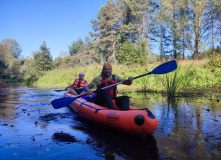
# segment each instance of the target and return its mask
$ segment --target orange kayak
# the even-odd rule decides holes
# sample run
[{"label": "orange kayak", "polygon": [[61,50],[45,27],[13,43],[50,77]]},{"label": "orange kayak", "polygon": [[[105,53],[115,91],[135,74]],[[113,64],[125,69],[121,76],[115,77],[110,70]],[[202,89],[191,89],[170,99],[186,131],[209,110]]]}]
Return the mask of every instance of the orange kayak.
[{"label": "orange kayak", "polygon": [[[155,115],[153,115],[151,111],[150,111],[146,108],[142,110],[137,109],[131,106],[130,106],[128,111],[114,110],[103,107],[88,101],[82,98],[78,98],[70,104],[70,107],[82,117],[88,120],[101,125],[105,126],[109,128],[114,129],[131,134],[142,135],[151,134],[157,129],[158,125],[158,121]],[[68,93],[67,93],[66,92],[65,97],[77,97]]]}]

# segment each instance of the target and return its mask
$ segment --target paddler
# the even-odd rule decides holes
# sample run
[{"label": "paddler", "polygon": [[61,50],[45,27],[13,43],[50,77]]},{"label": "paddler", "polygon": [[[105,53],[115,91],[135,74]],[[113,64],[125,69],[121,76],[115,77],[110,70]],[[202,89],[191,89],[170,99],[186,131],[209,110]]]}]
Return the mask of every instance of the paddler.
[{"label": "paddler", "polygon": [[[117,86],[113,86],[104,90],[102,90],[96,93],[96,98],[95,103],[101,106],[107,107],[110,109],[117,109],[114,104],[115,103],[117,107],[119,107],[120,110],[128,110],[129,108],[129,98],[128,96],[124,96],[116,97]],[[91,94],[94,93],[90,90],[95,86],[98,88],[96,89],[102,88],[109,85],[126,80],[120,77],[121,76],[113,75],[112,72],[112,68],[111,64],[106,62],[107,63],[104,63],[101,75],[95,77],[89,85],[85,87],[85,92],[86,90],[87,94]],[[123,84],[127,85],[131,85],[134,78],[129,76],[128,81],[124,82]]]},{"label": "paddler", "polygon": [[65,88],[66,91],[68,88],[72,88],[69,92],[70,94],[77,95],[82,95],[87,93],[84,91],[83,92],[83,88],[89,83],[85,80],[84,79],[85,74],[83,73],[79,73],[79,78],[74,80],[73,84],[70,85]]}]

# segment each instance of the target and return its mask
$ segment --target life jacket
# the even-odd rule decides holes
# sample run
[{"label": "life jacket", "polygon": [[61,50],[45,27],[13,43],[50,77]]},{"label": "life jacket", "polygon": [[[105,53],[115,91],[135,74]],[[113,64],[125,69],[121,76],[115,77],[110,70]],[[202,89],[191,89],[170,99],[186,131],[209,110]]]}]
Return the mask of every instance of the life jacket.
[{"label": "life jacket", "polygon": [[77,89],[79,85],[80,87],[78,88],[81,88],[85,87],[85,83],[86,81],[85,80],[81,80],[81,81],[78,79],[77,78],[74,82],[73,87],[73,89]]},{"label": "life jacket", "polygon": [[[105,86],[108,86],[116,83],[115,76],[116,75],[112,75],[112,79],[109,81],[106,77],[101,74],[102,80],[102,82],[97,86],[97,90],[98,89],[102,88],[102,86],[105,82]],[[107,88],[110,93],[111,98],[112,98],[116,97],[116,93],[117,87],[116,86],[112,86],[114,87]]]}]

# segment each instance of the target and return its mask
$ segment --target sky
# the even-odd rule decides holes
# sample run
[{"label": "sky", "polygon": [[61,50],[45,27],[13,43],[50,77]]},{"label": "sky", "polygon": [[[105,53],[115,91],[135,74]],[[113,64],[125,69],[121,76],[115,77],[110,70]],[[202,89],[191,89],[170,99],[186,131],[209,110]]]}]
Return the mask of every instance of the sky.
[{"label": "sky", "polygon": [[20,56],[28,57],[26,56],[32,57],[32,52],[39,51],[40,46],[45,41],[48,48],[50,48],[50,51],[53,57],[54,58],[58,57],[61,51],[68,51],[68,46],[70,46],[73,41],[77,41],[79,37],[84,41],[85,37],[88,36],[90,31],[93,31],[92,26],[90,20],[96,19],[98,12],[102,5],[106,4],[107,0],[0,0],[0,42],[4,39],[13,39],[17,41],[21,47],[22,51]]}]

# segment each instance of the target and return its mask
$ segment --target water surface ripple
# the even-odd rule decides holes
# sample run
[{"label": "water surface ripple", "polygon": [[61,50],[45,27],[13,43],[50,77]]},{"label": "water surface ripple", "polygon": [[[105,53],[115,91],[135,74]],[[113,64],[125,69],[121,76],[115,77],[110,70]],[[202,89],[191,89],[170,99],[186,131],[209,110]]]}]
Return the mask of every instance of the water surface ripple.
[{"label": "water surface ripple", "polygon": [[168,105],[167,100],[158,94],[146,94],[133,92],[125,94],[131,97],[130,100],[131,104],[137,108],[142,108],[147,107],[157,116],[159,123],[158,128],[153,135],[145,136],[132,136],[101,128],[84,120],[68,108],[63,108],[55,110],[50,103],[53,100],[62,97],[64,92],[56,92],[52,89],[45,89],[33,88],[23,85],[8,84],[4,86],[0,86],[0,153],[1,159],[82,159],[110,160],[119,159],[129,159],[133,160],[160,159],[221,159],[221,106],[219,101],[221,98],[221,94],[216,94],[209,98],[208,97],[180,98],[171,105]]}]

